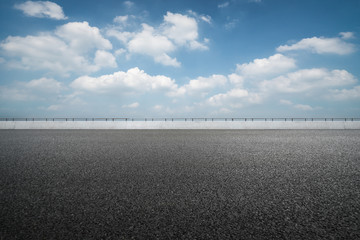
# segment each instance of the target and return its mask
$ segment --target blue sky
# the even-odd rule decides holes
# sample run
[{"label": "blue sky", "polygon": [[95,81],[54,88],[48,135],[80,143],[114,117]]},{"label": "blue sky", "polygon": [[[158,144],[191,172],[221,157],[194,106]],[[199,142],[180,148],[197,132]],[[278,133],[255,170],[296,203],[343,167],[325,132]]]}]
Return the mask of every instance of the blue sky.
[{"label": "blue sky", "polygon": [[0,2],[0,117],[360,117],[360,0],[208,0],[204,1],[184,0],[153,0],[131,1],[109,0],[86,0],[30,1],[8,0]]}]

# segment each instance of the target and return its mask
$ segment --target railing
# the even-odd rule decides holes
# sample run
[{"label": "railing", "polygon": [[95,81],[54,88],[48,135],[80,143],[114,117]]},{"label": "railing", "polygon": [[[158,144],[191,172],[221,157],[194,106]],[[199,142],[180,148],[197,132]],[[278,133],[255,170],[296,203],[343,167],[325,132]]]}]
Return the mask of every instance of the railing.
[{"label": "railing", "polygon": [[172,121],[172,122],[177,121],[191,122],[198,121],[205,122],[210,121],[208,122],[221,121],[246,121],[244,122],[250,121],[252,122],[257,121],[261,121],[265,122],[270,121],[301,121],[305,122],[310,121],[312,122],[317,121],[360,121],[360,118],[0,118],[0,121],[54,121],[52,122],[59,121],[145,121],[143,122],[152,121],[165,121],[163,122]]}]

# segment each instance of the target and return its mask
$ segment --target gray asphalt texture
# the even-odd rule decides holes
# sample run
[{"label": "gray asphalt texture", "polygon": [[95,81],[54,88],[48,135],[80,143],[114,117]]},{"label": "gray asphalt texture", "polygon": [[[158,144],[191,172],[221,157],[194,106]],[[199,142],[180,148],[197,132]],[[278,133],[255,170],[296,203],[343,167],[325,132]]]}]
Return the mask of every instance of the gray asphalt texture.
[{"label": "gray asphalt texture", "polygon": [[0,130],[0,239],[360,239],[360,130],[170,130]]}]

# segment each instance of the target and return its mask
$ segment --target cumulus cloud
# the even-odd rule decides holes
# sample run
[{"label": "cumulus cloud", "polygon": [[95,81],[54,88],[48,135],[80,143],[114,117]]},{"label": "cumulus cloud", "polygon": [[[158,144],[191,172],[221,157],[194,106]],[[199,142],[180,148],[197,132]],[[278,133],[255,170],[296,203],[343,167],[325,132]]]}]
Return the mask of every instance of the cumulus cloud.
[{"label": "cumulus cloud", "polygon": [[113,91],[118,91],[124,93],[142,93],[152,91],[162,91],[168,93],[172,91],[176,91],[177,85],[174,80],[168,77],[161,75],[151,76],[146,73],[138,68],[133,68],[125,72],[121,71],[108,75],[103,75],[99,77],[82,76],[76,79],[72,82],[70,86],[74,89],[100,93],[105,93]]},{"label": "cumulus cloud", "polygon": [[[185,47],[191,50],[207,50],[208,48],[206,44],[210,41],[205,38],[202,42],[198,41],[198,24],[195,18],[189,16],[176,13],[167,12],[163,19],[163,23],[156,27],[151,26],[145,23],[141,24],[142,30],[133,32],[120,30],[116,26],[107,30],[107,35],[116,38],[124,44],[129,54],[143,54],[152,57],[154,61],[163,65],[177,67],[181,66],[181,64],[176,58],[171,56],[174,51],[181,47]],[[113,20],[122,23],[128,21],[128,16],[118,16]],[[211,22],[211,17],[201,15],[198,19],[207,22]]]},{"label": "cumulus cloud", "polygon": [[5,41],[0,44],[1,49],[13,59],[10,63],[11,67],[29,70],[48,70],[59,73],[67,73],[71,71],[77,71],[81,69],[85,71],[91,71],[92,67],[84,56],[82,56],[73,51],[65,42],[58,38],[50,35],[41,35],[37,36],[15,37],[8,37]]},{"label": "cumulus cloud", "polygon": [[47,1],[27,1],[25,2],[20,4],[16,4],[15,7],[17,9],[23,11],[24,14],[28,16],[42,18],[49,18],[59,20],[63,20],[68,18],[64,15],[64,13],[62,7],[57,4],[53,2]]},{"label": "cumulus cloud", "polygon": [[106,51],[101,50],[97,50],[99,51],[96,51],[94,62],[96,66],[100,68],[105,67],[110,67],[114,68],[118,66],[117,65],[115,57],[110,53]]},{"label": "cumulus cloud", "polygon": [[198,34],[198,27],[197,23],[195,19],[181,14],[175,14],[170,12],[166,12],[168,13],[164,16],[163,30],[163,34],[180,46],[193,44],[192,49],[202,49],[206,48],[202,43],[197,42]]},{"label": "cumulus cloud", "polygon": [[8,57],[7,62],[10,67],[31,70],[45,70],[59,74],[66,75],[70,72],[76,72],[85,73],[97,71],[106,65],[110,67],[115,67],[113,59],[108,52],[107,56],[111,59],[106,63],[100,60],[104,52],[93,52],[98,49],[103,50],[107,50],[112,48],[111,43],[102,37],[98,28],[89,26],[88,22],[74,22],[60,26],[53,34],[49,33],[43,33],[36,36],[29,35],[25,37],[13,36],[8,37],[0,44],[0,48]]},{"label": "cumulus cloud", "polygon": [[238,87],[242,87],[244,82],[244,77],[239,75],[235,73],[231,74],[228,76],[230,83]]},{"label": "cumulus cloud", "polygon": [[238,88],[234,88],[225,93],[223,93],[217,94],[207,99],[207,103],[212,106],[223,107],[240,108],[247,104],[252,103],[252,104],[256,103],[260,103],[262,100],[262,96],[257,93],[247,91],[249,90]]},{"label": "cumulus cloud", "polygon": [[143,24],[143,31],[135,35],[133,39],[128,43],[128,49],[130,53],[138,53],[148,55],[154,57],[155,61],[164,64],[162,65],[176,66],[177,68],[181,64],[174,58],[170,57],[166,54],[175,50],[175,46],[169,39],[164,36],[160,35],[155,32],[154,28],[146,24]]},{"label": "cumulus cloud", "polygon": [[296,67],[295,61],[293,58],[287,57],[281,54],[276,54],[268,58],[256,59],[249,63],[238,65],[236,70],[240,75],[250,77],[257,77],[261,76],[261,77],[280,74],[288,71]]},{"label": "cumulus cloud", "polygon": [[71,22],[66,24],[59,27],[55,32],[56,35],[67,42],[71,49],[77,52],[83,53],[93,49],[102,49],[107,50],[112,49],[112,45],[109,40],[105,39],[100,33],[100,31],[97,27],[93,27],[89,26],[88,22]]},{"label": "cumulus cloud", "polygon": [[314,53],[321,54],[333,54],[344,55],[352,53],[355,51],[355,47],[353,44],[345,42],[344,40],[348,39],[353,36],[352,33],[340,33],[342,36],[342,38],[333,38],[317,37],[307,38],[303,39],[296,43],[291,45],[284,45],[277,47],[277,51],[281,52],[301,50],[305,50],[310,51]]},{"label": "cumulus cloud", "polygon": [[344,89],[338,90],[340,89],[331,90],[330,93],[329,99],[336,100],[359,100],[360,98],[360,86],[356,86],[351,89]]},{"label": "cumulus cloud", "polygon": [[326,69],[312,68],[314,69],[304,69],[294,72],[290,73],[286,75],[277,77],[271,80],[267,80],[260,82],[259,87],[264,91],[276,92],[295,93],[304,92],[310,90],[340,86],[348,85],[356,83],[356,80],[354,76],[345,70],[334,70],[330,71]]},{"label": "cumulus cloud", "polygon": [[224,86],[227,82],[228,81],[226,77],[227,76],[213,74],[209,77],[199,77],[195,79],[189,81],[189,83],[179,88],[178,92],[184,94],[194,94],[204,96],[209,92],[214,89],[218,87]]}]

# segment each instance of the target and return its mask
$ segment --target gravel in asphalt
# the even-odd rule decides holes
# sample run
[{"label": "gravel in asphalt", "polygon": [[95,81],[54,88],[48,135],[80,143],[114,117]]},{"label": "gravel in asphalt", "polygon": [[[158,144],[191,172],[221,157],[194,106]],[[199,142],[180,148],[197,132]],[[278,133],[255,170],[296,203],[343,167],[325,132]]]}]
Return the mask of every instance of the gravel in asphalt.
[{"label": "gravel in asphalt", "polygon": [[0,130],[0,239],[360,239],[360,130]]}]

